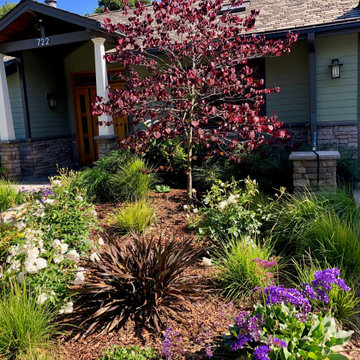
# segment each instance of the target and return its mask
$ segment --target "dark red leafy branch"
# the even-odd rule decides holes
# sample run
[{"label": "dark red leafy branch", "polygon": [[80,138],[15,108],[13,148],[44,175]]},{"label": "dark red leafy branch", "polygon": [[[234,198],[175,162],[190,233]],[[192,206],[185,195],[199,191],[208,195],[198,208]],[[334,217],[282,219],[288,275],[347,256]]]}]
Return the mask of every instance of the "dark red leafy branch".
[{"label": "dark red leafy branch", "polygon": [[192,195],[192,152],[194,144],[201,144],[215,152],[221,152],[233,160],[238,160],[233,151],[241,146],[243,151],[248,151],[263,143],[266,137],[283,138],[287,136],[277,116],[262,116],[260,110],[264,103],[264,95],[280,91],[280,88],[264,89],[264,80],[256,78],[250,63],[255,59],[288,53],[292,44],[297,40],[297,35],[289,33],[285,39],[271,40],[251,33],[260,11],[253,11],[247,17],[240,17],[241,13],[223,12],[224,6],[239,7],[243,1],[233,0],[226,2],[219,0],[163,0],[146,7],[138,1],[134,10],[125,9],[126,21],[120,24],[112,24],[110,20],[104,20],[109,32],[117,32],[122,35],[115,52],[107,56],[107,62],[121,62],[127,69],[126,81],[127,85],[123,90],[114,89],[109,93],[109,101],[99,98],[93,108],[96,114],[127,115],[134,125],[139,125],[138,130],[121,142],[121,146],[132,149],[137,152],[144,152],[154,139],[166,140],[181,135],[187,150],[188,158],[187,174],[188,180],[188,196],[190,202]]}]

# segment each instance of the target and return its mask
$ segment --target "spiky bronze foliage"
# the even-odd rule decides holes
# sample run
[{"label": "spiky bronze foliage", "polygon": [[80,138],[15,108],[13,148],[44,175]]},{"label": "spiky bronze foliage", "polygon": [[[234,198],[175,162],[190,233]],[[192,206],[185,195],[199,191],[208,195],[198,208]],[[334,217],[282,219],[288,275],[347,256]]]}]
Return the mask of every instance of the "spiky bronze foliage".
[{"label": "spiky bronze foliage", "polygon": [[98,261],[89,262],[90,274],[89,278],[81,290],[79,305],[76,312],[79,318],[83,319],[81,326],[88,326],[86,334],[102,329],[101,334],[120,328],[129,318],[134,319],[136,323],[152,327],[159,331],[162,324],[162,316],[175,313],[176,309],[185,302],[200,296],[199,286],[195,280],[195,276],[185,275],[183,271],[196,262],[203,250],[193,248],[189,240],[185,240],[179,248],[179,242],[172,239],[164,243],[161,238],[148,240],[140,237],[133,237],[125,246],[119,242],[108,245],[106,250],[100,257]]}]

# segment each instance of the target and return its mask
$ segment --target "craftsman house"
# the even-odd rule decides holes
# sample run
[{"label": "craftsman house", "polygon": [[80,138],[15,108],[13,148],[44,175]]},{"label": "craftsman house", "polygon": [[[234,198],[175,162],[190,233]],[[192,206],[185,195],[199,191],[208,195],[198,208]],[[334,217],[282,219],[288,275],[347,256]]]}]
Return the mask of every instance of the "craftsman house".
[{"label": "craftsman house", "polygon": [[[1,164],[11,176],[42,173],[48,173],[56,169],[56,164],[62,167],[91,164],[95,159],[114,147],[118,138],[123,138],[129,130],[127,120],[123,118],[113,119],[113,126],[99,126],[97,120],[111,120],[106,117],[99,119],[92,115],[91,104],[97,95],[106,97],[108,86],[119,87],[125,86],[118,78],[119,71],[124,71],[120,64],[105,64],[104,53],[116,46],[118,35],[108,33],[102,24],[105,17],[110,17],[114,23],[125,21],[121,11],[87,17],[71,13],[58,8],[56,0],[45,0],[45,4],[30,0],[22,0],[17,6],[0,20],[0,150]],[[299,32],[300,38],[290,54],[279,57],[263,59],[259,66],[268,87],[281,86],[281,93],[267,96],[266,109],[268,114],[276,112],[297,141],[307,143],[311,146],[349,147],[359,152],[360,122],[360,8],[357,0],[245,0],[239,11],[246,13],[250,9],[261,9],[254,31],[274,38],[282,37],[290,30]]]}]

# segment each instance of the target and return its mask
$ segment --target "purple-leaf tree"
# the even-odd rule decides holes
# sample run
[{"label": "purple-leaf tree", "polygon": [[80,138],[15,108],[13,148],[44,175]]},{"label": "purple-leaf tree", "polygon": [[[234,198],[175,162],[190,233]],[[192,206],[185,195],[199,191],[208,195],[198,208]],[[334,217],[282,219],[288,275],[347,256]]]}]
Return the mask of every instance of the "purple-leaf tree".
[{"label": "purple-leaf tree", "polygon": [[[241,17],[241,13],[234,11],[242,5],[242,1],[234,0],[225,3],[221,0],[163,0],[146,7],[139,1],[134,9],[124,11],[124,23],[112,24],[110,20],[104,20],[109,32],[117,32],[122,35],[114,53],[107,55],[107,62],[121,62],[127,69],[126,82],[127,86],[121,90],[114,89],[110,92],[108,101],[98,98],[94,108],[95,114],[127,115],[132,123],[138,130],[121,142],[121,146],[140,152],[144,152],[154,139],[167,140],[178,136],[182,137],[187,153],[187,191],[189,204],[192,200],[192,162],[194,145],[200,144],[208,148],[210,154],[221,153],[236,161],[234,150],[248,151],[262,143],[266,137],[279,138],[287,136],[276,116],[268,117],[261,114],[265,94],[279,91],[279,88],[265,89],[263,79],[256,78],[250,63],[254,59],[270,56],[279,56],[290,51],[290,47],[298,36],[290,33],[283,40],[266,40],[264,36],[256,36],[251,32],[260,11],[252,11],[247,17]],[[137,71],[142,68],[141,74]]]}]

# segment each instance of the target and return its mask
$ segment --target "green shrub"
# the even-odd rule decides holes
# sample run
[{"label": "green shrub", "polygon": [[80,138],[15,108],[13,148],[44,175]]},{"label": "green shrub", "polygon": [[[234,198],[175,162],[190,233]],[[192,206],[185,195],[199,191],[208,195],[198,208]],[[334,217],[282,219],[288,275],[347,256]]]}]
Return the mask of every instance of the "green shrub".
[{"label": "green shrub", "polygon": [[93,206],[86,201],[83,192],[76,188],[70,188],[74,173],[66,174],[62,173],[59,177],[52,179],[52,187],[44,191],[31,201],[26,215],[15,224],[17,231],[13,228],[8,230],[5,247],[0,256],[0,273],[4,273],[0,278],[0,287],[5,286],[9,280],[16,278],[19,283],[25,279],[31,293],[36,295],[41,303],[50,303],[60,311],[72,312],[72,303],[68,299],[71,282],[77,278],[81,279],[83,274],[77,266],[80,254],[89,255],[94,246],[90,238],[90,233],[96,225],[96,213]]},{"label": "green shrub", "polygon": [[18,190],[14,184],[8,181],[0,179],[0,212],[4,211],[12,207],[21,203],[23,199],[23,197],[22,193],[18,191]]},{"label": "green shrub", "polygon": [[8,292],[3,292],[0,298],[0,357],[6,359],[39,359],[39,351],[48,349],[51,345],[51,340],[57,331],[54,321],[55,315],[48,306],[38,304],[36,297],[32,297],[28,291],[25,284],[22,285],[12,284]]},{"label": "green shrub", "polygon": [[186,183],[186,174],[185,176],[187,159],[186,152],[181,138],[173,138],[166,141],[158,140],[154,139],[144,158],[154,167],[158,169],[164,182],[176,186],[184,186]]},{"label": "green shrub", "polygon": [[255,287],[264,287],[274,282],[274,277],[277,273],[278,265],[276,259],[272,258],[272,249],[268,241],[261,245],[257,242],[247,237],[244,237],[239,240],[234,240],[230,242],[230,246],[217,253],[217,272],[215,278],[218,285],[222,290],[222,294],[231,299],[237,299],[242,297],[251,295]]},{"label": "green shrub", "polygon": [[127,234],[132,232],[137,233],[142,233],[150,226],[155,222],[155,211],[147,200],[139,200],[132,203],[128,203],[123,206],[117,213],[114,218],[115,225],[118,231],[123,234]]},{"label": "green shrub", "polygon": [[[311,300],[312,307],[319,309],[325,314],[329,314],[342,323],[351,322],[351,318],[359,313],[358,307],[360,302],[360,300],[357,296],[357,289],[352,287],[354,286],[347,282],[347,285],[351,285],[351,290],[345,291],[338,287],[332,287],[330,292],[328,292],[328,296],[329,300],[326,304],[316,299]],[[304,256],[302,261],[294,261],[294,265],[296,270],[296,280],[293,281],[294,285],[307,283],[310,284],[314,277],[316,271],[321,271],[323,267],[321,265],[319,261],[309,254]],[[340,271],[345,278],[345,273],[340,266]],[[329,269],[330,265],[324,265]]]},{"label": "green shrub", "polygon": [[231,183],[219,181],[215,182],[205,197],[203,202],[206,206],[199,211],[201,221],[196,225],[199,227],[199,234],[216,247],[231,237],[239,237],[245,235],[253,236],[260,233],[260,229],[264,215],[261,206],[258,202],[259,193],[257,183],[248,179],[244,181],[244,189],[240,187],[241,182],[232,181]]},{"label": "green shrub", "polygon": [[138,346],[124,346],[126,347],[118,346],[113,346],[106,349],[103,353],[104,355],[99,358],[99,360],[142,360],[155,359],[157,358],[157,354],[155,349],[151,347],[143,349]]}]

